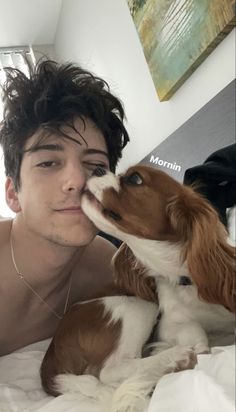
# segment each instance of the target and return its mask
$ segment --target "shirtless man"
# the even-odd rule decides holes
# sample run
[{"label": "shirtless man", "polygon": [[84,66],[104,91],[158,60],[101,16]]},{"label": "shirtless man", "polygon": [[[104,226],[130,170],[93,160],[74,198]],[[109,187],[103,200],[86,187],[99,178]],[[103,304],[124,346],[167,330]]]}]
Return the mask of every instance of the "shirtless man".
[{"label": "shirtless man", "polygon": [[5,115],[0,130],[0,143],[3,148],[6,172],[6,200],[9,207],[17,216],[13,219],[0,219],[0,355],[6,354],[26,345],[52,336],[64,311],[75,301],[87,299],[112,279],[110,262],[116,248],[109,242],[97,235],[97,230],[80,209],[81,194],[89,177],[97,166],[114,171],[122,149],[129,139],[123,123],[124,113],[120,101],[110,93],[105,82],[75,66],[58,65],[54,62],[44,61],[31,74],[30,79],[13,69],[8,70],[8,82],[5,88]]}]

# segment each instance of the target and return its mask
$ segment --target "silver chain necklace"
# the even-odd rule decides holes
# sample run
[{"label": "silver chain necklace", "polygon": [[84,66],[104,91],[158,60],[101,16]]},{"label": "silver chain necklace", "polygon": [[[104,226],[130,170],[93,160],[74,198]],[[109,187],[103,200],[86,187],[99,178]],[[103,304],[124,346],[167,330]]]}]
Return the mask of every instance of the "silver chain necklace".
[{"label": "silver chain necklace", "polygon": [[48,309],[48,310],[60,320],[62,319],[67,310],[70,296],[72,281],[73,273],[72,270],[70,276],[69,280],[68,291],[67,291],[65,303],[64,308],[63,315],[59,315],[33,288],[22,273],[19,270],[16,263],[15,258],[13,246],[12,237],[12,231],[11,229],[10,238],[11,257],[16,272],[19,278],[25,285]]}]

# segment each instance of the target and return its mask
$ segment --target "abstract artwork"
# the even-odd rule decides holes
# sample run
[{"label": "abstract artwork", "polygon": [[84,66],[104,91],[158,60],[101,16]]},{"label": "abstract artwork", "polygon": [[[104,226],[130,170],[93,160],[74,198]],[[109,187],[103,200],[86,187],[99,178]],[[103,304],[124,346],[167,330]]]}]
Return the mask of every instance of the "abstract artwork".
[{"label": "abstract artwork", "polygon": [[127,0],[130,11],[132,16],[142,44],[145,57],[149,67],[160,101],[168,100],[201,63],[235,26],[235,10],[236,0]]}]

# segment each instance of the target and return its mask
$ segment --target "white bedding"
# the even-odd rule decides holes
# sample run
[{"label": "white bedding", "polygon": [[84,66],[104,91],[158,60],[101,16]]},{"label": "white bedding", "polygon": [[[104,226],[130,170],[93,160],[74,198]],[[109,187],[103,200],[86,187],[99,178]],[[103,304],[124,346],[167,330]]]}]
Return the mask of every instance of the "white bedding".
[{"label": "white bedding", "polygon": [[[151,399],[147,412],[235,412],[235,346],[213,348],[211,355],[202,355],[198,357],[198,364],[194,370],[185,371],[164,376],[158,383]],[[65,395],[55,398],[46,395],[41,388],[39,373],[39,368],[49,341],[39,342],[0,358],[0,412],[29,412],[33,411],[42,412],[103,412],[101,407],[93,401],[78,399],[76,395]]]}]

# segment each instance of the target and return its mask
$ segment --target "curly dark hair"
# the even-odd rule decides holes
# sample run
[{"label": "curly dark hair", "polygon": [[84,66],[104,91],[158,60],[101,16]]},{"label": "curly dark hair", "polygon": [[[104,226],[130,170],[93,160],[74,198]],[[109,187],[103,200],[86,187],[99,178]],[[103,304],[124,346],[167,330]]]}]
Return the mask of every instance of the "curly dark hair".
[{"label": "curly dark hair", "polygon": [[55,131],[62,135],[60,128],[67,123],[73,123],[74,117],[79,117],[83,120],[87,118],[91,119],[103,134],[106,142],[111,170],[114,172],[123,149],[129,140],[128,134],[123,122],[125,117],[123,106],[120,100],[111,93],[108,84],[100,78],[72,63],[61,64],[50,60],[39,61],[34,68],[29,67],[29,77],[16,68],[5,68],[7,79],[3,88],[4,118],[0,125],[0,143],[3,149],[6,175],[12,177],[17,190],[20,186],[20,169],[26,141],[40,128]]}]

